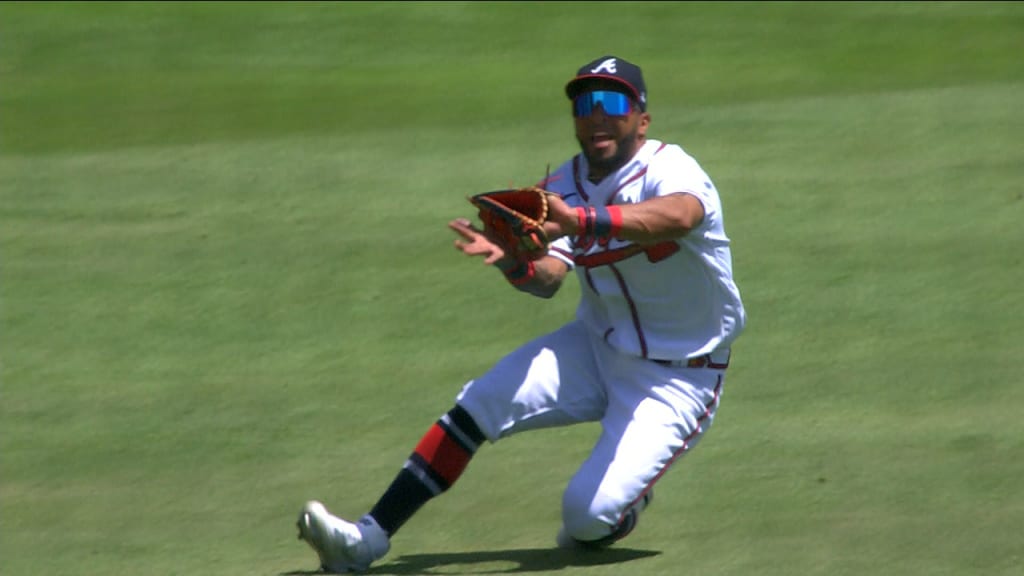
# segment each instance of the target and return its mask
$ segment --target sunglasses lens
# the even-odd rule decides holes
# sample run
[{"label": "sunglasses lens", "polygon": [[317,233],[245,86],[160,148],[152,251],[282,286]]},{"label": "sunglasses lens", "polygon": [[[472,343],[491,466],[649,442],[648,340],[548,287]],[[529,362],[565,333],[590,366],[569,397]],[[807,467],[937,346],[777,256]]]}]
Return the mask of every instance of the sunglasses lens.
[{"label": "sunglasses lens", "polygon": [[605,114],[612,116],[624,116],[629,114],[631,108],[629,98],[624,94],[618,92],[606,91],[595,91],[582,94],[575,99],[574,104],[574,115],[577,117],[585,117],[592,114],[597,104],[600,104]]}]

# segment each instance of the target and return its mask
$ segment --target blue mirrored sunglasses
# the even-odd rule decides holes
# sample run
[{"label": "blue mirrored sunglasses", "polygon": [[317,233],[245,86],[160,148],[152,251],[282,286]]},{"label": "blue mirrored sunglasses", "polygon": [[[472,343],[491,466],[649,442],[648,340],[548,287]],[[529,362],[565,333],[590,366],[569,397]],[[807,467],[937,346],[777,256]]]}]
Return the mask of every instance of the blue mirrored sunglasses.
[{"label": "blue mirrored sunglasses", "polygon": [[583,93],[577,96],[573,103],[573,112],[575,117],[586,117],[592,114],[597,104],[601,104],[603,110],[606,115],[615,116],[624,116],[629,114],[631,109],[631,103],[629,97],[623,93],[611,91],[593,91]]}]

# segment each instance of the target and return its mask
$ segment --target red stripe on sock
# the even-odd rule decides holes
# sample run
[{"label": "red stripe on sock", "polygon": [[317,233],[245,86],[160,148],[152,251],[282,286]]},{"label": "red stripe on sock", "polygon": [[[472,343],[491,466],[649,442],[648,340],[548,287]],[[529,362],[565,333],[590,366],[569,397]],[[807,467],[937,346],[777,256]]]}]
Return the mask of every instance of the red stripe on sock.
[{"label": "red stripe on sock", "polygon": [[429,467],[448,483],[449,487],[457,480],[467,466],[472,456],[447,434],[441,426],[435,423],[421,440],[415,449],[415,453],[424,459]]}]

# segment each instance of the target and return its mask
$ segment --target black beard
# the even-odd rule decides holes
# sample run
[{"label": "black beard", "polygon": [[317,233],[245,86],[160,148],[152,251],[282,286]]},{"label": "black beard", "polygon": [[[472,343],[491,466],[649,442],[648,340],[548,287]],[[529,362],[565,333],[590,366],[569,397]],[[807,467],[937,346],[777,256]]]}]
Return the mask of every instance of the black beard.
[{"label": "black beard", "polygon": [[631,160],[636,153],[639,147],[637,144],[637,131],[635,130],[616,140],[616,154],[607,159],[596,159],[591,157],[587,152],[587,148],[583,146],[583,142],[580,142],[581,148],[588,162],[589,171],[592,175],[595,171],[600,175],[600,180],[618,170]]}]

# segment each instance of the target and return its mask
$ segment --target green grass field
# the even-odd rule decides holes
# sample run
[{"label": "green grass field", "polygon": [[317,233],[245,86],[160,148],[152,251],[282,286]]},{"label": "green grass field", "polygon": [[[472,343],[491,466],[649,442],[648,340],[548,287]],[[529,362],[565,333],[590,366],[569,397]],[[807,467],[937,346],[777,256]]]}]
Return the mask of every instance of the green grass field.
[{"label": "green grass field", "polygon": [[512,293],[497,273],[455,252],[447,220],[473,214],[464,197],[476,191],[533,182],[577,150],[562,88],[580,64],[610,52],[638,62],[648,78],[653,137],[681,144],[705,166],[722,192],[737,277],[751,320],[737,346],[718,420],[704,442],[659,483],[657,499],[632,536],[605,554],[574,555],[553,549],[561,490],[596,437],[596,427],[544,430],[484,447],[457,486],[409,521],[373,574],[488,574],[774,576],[1019,576],[1024,566],[1024,3],[116,3],[5,3],[0,10],[0,575],[277,575],[311,573],[318,563],[296,534],[294,518],[305,499],[319,498],[340,515],[359,516],[374,503],[427,427],[450,406],[460,387],[520,343],[569,319],[576,305],[575,283],[550,302]]}]

